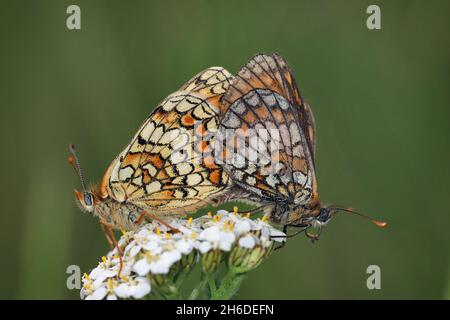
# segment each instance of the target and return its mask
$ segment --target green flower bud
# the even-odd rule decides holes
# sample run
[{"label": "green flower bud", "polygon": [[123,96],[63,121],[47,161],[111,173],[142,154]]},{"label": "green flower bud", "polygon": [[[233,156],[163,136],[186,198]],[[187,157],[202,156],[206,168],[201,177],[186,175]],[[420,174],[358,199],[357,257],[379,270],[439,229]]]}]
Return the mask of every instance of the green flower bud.
[{"label": "green flower bud", "polygon": [[218,249],[214,249],[216,250],[211,250],[206,253],[202,255],[201,259],[202,263],[202,268],[204,272],[209,273],[214,272],[217,268],[221,261],[222,254],[220,250]]},{"label": "green flower bud", "polygon": [[167,281],[168,278],[167,275],[163,274],[155,274],[149,273],[149,278],[152,286],[159,287],[163,286]]},{"label": "green flower bud", "polygon": [[256,246],[251,249],[243,248],[236,245],[232,250],[229,257],[228,261],[229,267],[234,273],[244,273],[256,268],[262,261],[266,255],[267,251],[266,249],[260,246]]},{"label": "green flower bud", "polygon": [[180,260],[181,268],[185,269],[189,269],[193,267],[196,264],[197,260],[197,255],[196,251],[193,250],[190,254],[186,255],[183,255],[181,261]]}]

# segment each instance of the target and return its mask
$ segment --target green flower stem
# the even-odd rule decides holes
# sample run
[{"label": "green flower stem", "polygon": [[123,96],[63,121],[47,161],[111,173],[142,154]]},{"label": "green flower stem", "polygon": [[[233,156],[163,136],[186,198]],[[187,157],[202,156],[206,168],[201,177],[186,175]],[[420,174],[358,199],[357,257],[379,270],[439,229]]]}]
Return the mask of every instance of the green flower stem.
[{"label": "green flower stem", "polygon": [[[214,290],[211,290],[211,300],[227,300],[233,297],[239,289],[242,282],[245,278],[245,275],[236,273],[231,270],[230,269],[221,281],[219,288],[215,288],[215,282],[214,285]],[[213,289],[211,283],[210,284],[210,289]]]},{"label": "green flower stem", "polygon": [[208,280],[209,289],[210,293],[210,299],[214,299],[213,296],[215,296],[217,288],[216,285],[216,281],[213,277],[209,277]]},{"label": "green flower stem", "polygon": [[206,285],[208,285],[212,274],[203,272],[201,278],[201,280],[195,287],[192,291],[188,298],[190,300],[196,300],[202,292],[204,292],[206,288]]},{"label": "green flower stem", "polygon": [[152,290],[150,294],[146,296],[147,301],[148,300],[152,300],[154,298],[160,300],[164,300],[165,298],[156,288],[152,288]]}]

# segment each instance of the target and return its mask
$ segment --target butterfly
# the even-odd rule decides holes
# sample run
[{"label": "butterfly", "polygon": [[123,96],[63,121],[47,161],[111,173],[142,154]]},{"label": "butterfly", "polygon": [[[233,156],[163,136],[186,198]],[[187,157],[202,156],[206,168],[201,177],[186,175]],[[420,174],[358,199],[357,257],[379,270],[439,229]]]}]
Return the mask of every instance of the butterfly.
[{"label": "butterfly", "polygon": [[143,123],[135,135],[124,149],[111,163],[97,187],[86,188],[80,164],[73,145],[69,145],[69,162],[75,168],[81,182],[82,191],[75,190],[75,199],[81,210],[99,217],[101,227],[111,247],[117,245],[112,229],[134,230],[143,220],[154,219],[172,228],[162,217],[182,215],[207,203],[219,195],[228,185],[228,175],[216,163],[212,153],[219,124],[220,99],[227,90],[233,77],[228,71],[220,67],[211,67],[196,75],[177,91],[171,94],[159,104]]},{"label": "butterfly", "polygon": [[[314,160],[316,152],[316,133],[314,116],[309,105],[301,96],[294,77],[286,61],[278,54],[267,55],[259,54],[253,57],[237,74],[222,99],[221,122],[215,149],[216,158],[233,183],[233,187],[228,190],[228,198],[247,200],[260,205],[270,216],[272,222],[283,225],[285,231],[290,227],[299,227],[313,240],[317,240],[323,227],[339,210],[362,215],[348,208],[324,205],[319,198]],[[311,227],[318,227],[318,232],[312,235],[306,231]],[[371,219],[376,224],[383,227],[387,224]]]}]

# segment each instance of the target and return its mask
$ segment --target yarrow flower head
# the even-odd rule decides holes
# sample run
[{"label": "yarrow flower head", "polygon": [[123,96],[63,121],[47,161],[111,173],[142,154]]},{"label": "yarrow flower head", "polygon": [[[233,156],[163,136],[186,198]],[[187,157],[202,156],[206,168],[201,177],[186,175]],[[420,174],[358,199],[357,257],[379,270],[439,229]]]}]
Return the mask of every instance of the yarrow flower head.
[{"label": "yarrow flower head", "polygon": [[[140,299],[152,293],[161,298],[181,298],[180,287],[184,279],[200,260],[205,277],[211,276],[223,262],[230,273],[237,275],[245,273],[255,268],[271,253],[274,241],[281,242],[285,240],[285,234],[268,224],[265,218],[259,219],[252,219],[248,216],[243,216],[235,212],[230,213],[224,210],[219,210],[216,215],[209,214],[196,219],[173,219],[167,222],[172,229],[155,221],[143,225],[136,230],[125,233],[119,241],[118,245],[122,254],[122,269],[120,265],[119,250],[115,248],[102,258],[97,267],[83,277],[83,287],[80,294],[82,299]],[[192,299],[198,294],[198,290],[194,290]],[[210,291],[210,297],[214,296]]]}]

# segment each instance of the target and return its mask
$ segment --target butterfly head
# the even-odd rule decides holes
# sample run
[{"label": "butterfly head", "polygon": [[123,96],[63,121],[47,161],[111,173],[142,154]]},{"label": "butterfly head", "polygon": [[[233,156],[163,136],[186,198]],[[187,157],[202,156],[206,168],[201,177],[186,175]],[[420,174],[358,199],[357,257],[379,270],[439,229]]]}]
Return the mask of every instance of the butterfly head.
[{"label": "butterfly head", "polygon": [[338,209],[330,206],[321,206],[319,210],[317,215],[313,220],[313,224],[319,225],[322,226],[326,225],[334,216],[338,211]]},{"label": "butterfly head", "polygon": [[68,161],[75,170],[80,180],[81,185],[83,190],[82,191],[74,190],[76,202],[80,209],[84,212],[90,213],[94,213],[95,209],[95,196],[93,192],[86,189],[84,179],[79,161],[75,151],[75,147],[73,144],[69,144],[69,150],[70,154],[68,158]]},{"label": "butterfly head", "polygon": [[[376,220],[364,214],[357,212],[350,208],[332,205],[328,206],[318,202],[309,207],[300,207],[290,212],[288,223],[284,226],[289,227],[293,227],[302,228],[297,232],[294,235],[298,234],[304,231],[307,236],[313,241],[318,240],[322,229],[338,212],[344,212],[360,216],[367,219],[377,226],[383,228],[388,226],[386,222]],[[318,230],[318,232],[312,234],[307,231],[311,228]]]}]

